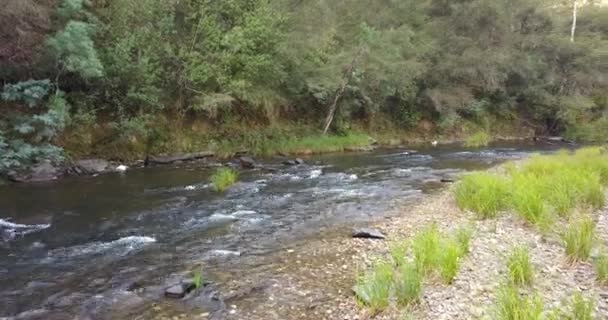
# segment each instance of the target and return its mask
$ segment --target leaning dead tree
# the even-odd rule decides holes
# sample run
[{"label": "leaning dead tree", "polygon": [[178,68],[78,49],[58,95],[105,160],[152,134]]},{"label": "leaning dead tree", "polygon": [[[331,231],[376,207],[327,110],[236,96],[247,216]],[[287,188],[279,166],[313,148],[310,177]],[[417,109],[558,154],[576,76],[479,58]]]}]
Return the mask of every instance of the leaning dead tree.
[{"label": "leaning dead tree", "polygon": [[362,54],[365,48],[361,47],[356,53],[351,62],[347,67],[343,75],[341,84],[334,96],[334,98],[328,110],[328,113],[325,120],[323,134],[327,134],[328,131],[335,117],[338,107],[339,101],[344,94],[347,86],[351,79],[355,69],[358,59]]}]

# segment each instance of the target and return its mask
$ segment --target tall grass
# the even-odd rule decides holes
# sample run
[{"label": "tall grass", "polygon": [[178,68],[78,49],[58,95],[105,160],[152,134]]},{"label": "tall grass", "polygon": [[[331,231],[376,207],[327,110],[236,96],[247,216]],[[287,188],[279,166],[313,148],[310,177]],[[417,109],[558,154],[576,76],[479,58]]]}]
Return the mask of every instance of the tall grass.
[{"label": "tall grass", "polygon": [[527,248],[523,247],[515,247],[510,253],[507,258],[507,273],[508,279],[511,284],[518,285],[530,285],[533,280],[533,269],[530,260],[529,252]]},{"label": "tall grass", "polygon": [[236,182],[238,177],[238,173],[234,169],[228,168],[221,168],[216,170],[210,178],[210,182],[212,183],[212,187],[215,191],[219,192],[223,192],[225,191]]},{"label": "tall grass", "polygon": [[596,236],[595,227],[595,223],[591,217],[586,216],[581,218],[575,219],[571,222],[565,231],[562,236],[565,246],[566,255],[573,261],[584,261],[588,259]]},{"label": "tall grass", "polygon": [[383,262],[377,262],[374,266],[372,270],[358,277],[358,281],[354,288],[354,290],[359,302],[368,307],[373,314],[380,312],[387,308],[389,305],[390,294],[392,285],[393,275],[393,268],[389,263]]},{"label": "tall grass", "polygon": [[454,192],[458,206],[462,209],[470,210],[478,214],[480,218],[492,218],[496,216],[498,212],[506,208],[509,190],[509,186],[506,180],[499,176],[487,173],[474,173],[464,177],[455,187]]},{"label": "tall grass", "polygon": [[493,319],[500,320],[538,320],[542,319],[543,307],[542,301],[538,295],[534,295],[530,297],[521,295],[517,287],[511,284],[507,284],[500,287],[498,291],[496,310],[496,315]]},{"label": "tall grass", "polygon": [[462,209],[469,210],[477,213],[480,218],[491,218],[501,211],[510,209],[527,221],[543,230],[549,230],[554,221],[556,216],[569,217],[578,207],[597,209],[603,207],[605,200],[603,189],[608,183],[608,156],[599,148],[584,148],[574,153],[563,151],[553,155],[538,155],[526,160],[519,166],[512,164],[506,165],[502,173],[493,174],[485,173],[474,173],[463,178],[455,187],[453,191],[458,205]]},{"label": "tall grass", "polygon": [[486,132],[484,131],[480,131],[468,137],[464,144],[465,147],[477,147],[486,146],[490,143],[491,139],[490,135]]}]

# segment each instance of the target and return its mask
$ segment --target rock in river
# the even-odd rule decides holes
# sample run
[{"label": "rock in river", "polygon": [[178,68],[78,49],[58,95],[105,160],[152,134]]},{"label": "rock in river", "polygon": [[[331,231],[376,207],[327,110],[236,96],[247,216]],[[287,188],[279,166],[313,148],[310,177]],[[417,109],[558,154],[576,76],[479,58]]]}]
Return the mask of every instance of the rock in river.
[{"label": "rock in river", "polygon": [[255,168],[256,162],[252,158],[248,157],[240,157],[239,160],[239,162],[242,168],[248,169],[252,169]]},{"label": "rock in river", "polygon": [[54,166],[50,161],[46,160],[26,170],[18,172],[13,172],[9,173],[8,178],[15,182],[41,182],[55,180],[63,174],[62,170]]},{"label": "rock in river", "polygon": [[109,167],[108,161],[101,159],[88,159],[86,160],[80,160],[75,162],[72,168],[73,172],[77,174],[83,174],[90,175],[103,173],[107,171]]},{"label": "rock in river", "polygon": [[352,233],[352,237],[355,238],[379,239],[384,239],[386,238],[384,234],[383,234],[379,231],[375,229],[365,228],[360,228],[358,229],[354,229]]},{"label": "rock in river", "polygon": [[183,298],[189,293],[196,288],[194,281],[188,280],[175,285],[171,286],[165,290],[165,297],[173,299],[181,299]]}]

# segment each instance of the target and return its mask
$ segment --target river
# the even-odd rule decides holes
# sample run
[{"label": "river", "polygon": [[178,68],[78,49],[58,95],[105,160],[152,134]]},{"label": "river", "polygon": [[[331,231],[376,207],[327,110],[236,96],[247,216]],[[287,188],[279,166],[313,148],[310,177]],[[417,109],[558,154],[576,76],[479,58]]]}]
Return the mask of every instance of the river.
[{"label": "river", "polygon": [[481,149],[464,149],[455,145],[413,150],[395,149],[378,150],[368,153],[350,153],[313,156],[305,159],[306,165],[286,166],[274,159],[264,162],[266,168],[242,171],[238,183],[223,195],[213,192],[207,182],[212,169],[197,163],[131,170],[123,174],[111,174],[95,177],[69,177],[53,183],[0,186],[0,257],[0,319],[95,319],[119,319],[120,310],[153,303],[160,298],[148,288],[162,288],[193,265],[202,266],[208,280],[214,283],[217,291],[223,292],[222,284],[241,271],[256,270],[258,279],[272,278],[267,268],[254,268],[262,263],[273,263],[264,258],[302,241],[380,218],[396,206],[412,201],[445,186],[441,179],[454,179],[464,171],[487,168],[508,159],[517,159],[533,153],[555,150],[556,146],[520,142],[499,144]]}]

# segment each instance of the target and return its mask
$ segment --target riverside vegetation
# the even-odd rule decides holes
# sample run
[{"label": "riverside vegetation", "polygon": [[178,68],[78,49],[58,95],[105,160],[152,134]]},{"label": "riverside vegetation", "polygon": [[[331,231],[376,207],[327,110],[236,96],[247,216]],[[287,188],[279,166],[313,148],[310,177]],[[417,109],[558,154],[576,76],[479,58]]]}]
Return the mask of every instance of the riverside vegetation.
[{"label": "riverside vegetation", "polygon": [[[262,156],[282,152],[342,151],[345,147],[369,142],[361,137],[432,139],[463,136],[483,132],[470,138],[470,145],[482,144],[494,135],[563,133],[580,140],[605,140],[608,132],[605,57],[608,29],[607,9],[589,1],[579,4],[575,37],[571,39],[571,2],[556,0],[486,0],[454,1],[438,0],[368,1],[230,0],[224,1],[194,0],[163,1],[159,0],[6,0],[0,15],[0,69],[2,114],[0,118],[0,172],[31,166],[44,160],[60,162],[70,158],[99,157],[124,161],[140,159],[149,154],[211,150],[226,155],[245,149]],[[328,115],[333,116],[328,137],[320,138],[322,125]]]},{"label": "riverside vegetation", "polygon": [[[605,286],[608,272],[608,260],[596,228],[598,211],[604,207],[605,197],[605,188],[608,183],[608,155],[604,148],[585,148],[575,151],[564,151],[551,155],[537,155],[525,160],[505,164],[496,170],[467,174],[451,189],[456,205],[462,210],[473,213],[472,217],[482,221],[494,219],[511,214],[527,228],[538,231],[545,241],[562,244],[563,262],[573,266],[592,262],[594,275],[598,286]],[[460,228],[453,236],[443,236],[435,226],[430,225],[406,241],[402,240],[390,246],[388,258],[381,258],[370,271],[365,271],[355,286],[355,294],[361,305],[370,309],[372,315],[391,308],[391,301],[396,301],[396,307],[416,310],[427,285],[434,285],[438,282],[448,287],[458,275],[460,262],[466,258],[470,243],[476,239],[472,228]],[[536,274],[540,267],[533,262],[529,247],[519,245],[513,247],[504,257],[506,270],[500,278],[493,280],[499,283],[495,293],[495,304],[490,312],[493,319],[506,320],[550,319],[602,319],[596,311],[594,300],[577,292],[559,306],[550,308],[545,305],[535,284]]]}]

